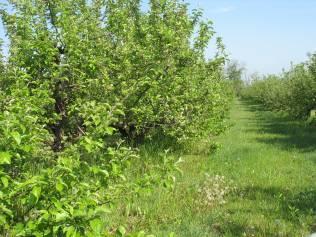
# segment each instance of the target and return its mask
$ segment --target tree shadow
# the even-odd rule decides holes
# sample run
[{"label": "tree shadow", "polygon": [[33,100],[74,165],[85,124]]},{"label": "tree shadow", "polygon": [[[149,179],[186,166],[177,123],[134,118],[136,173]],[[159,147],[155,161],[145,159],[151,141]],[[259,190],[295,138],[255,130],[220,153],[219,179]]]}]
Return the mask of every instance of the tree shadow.
[{"label": "tree shadow", "polygon": [[[255,132],[255,139],[260,142],[285,150],[295,150],[295,152],[304,153],[304,157],[311,159],[316,162],[316,128],[308,125],[301,121],[297,121],[283,114],[266,110],[264,106],[256,104],[251,101],[240,101],[242,106],[242,110],[250,112],[254,115],[248,118],[244,118],[247,122],[245,131]],[[280,220],[280,223],[289,222],[299,229],[302,225],[302,218],[312,217],[308,220],[306,218],[307,225],[310,233],[316,232],[316,188],[304,189],[300,187],[289,189],[272,186],[268,187],[256,186],[247,186],[241,189],[237,198],[250,203],[261,203],[264,199],[264,203],[270,204],[256,207],[259,213],[268,218],[272,218],[267,222],[276,222],[271,225],[277,229],[279,224],[275,224]],[[249,236],[281,236],[276,232],[270,231],[268,226],[261,229],[251,229],[246,223],[237,223],[226,220],[222,220],[224,226],[225,224],[225,233],[232,233],[232,236],[245,236],[245,232]],[[255,210],[233,206],[237,209],[228,209],[233,214],[243,213],[240,216],[250,216]],[[284,235],[288,237],[293,235]]]},{"label": "tree shadow", "polygon": [[[264,200],[271,203],[272,206],[256,207],[257,212],[261,215],[272,219],[268,221],[273,221],[275,225],[272,229],[268,229],[273,226],[267,225],[251,225],[244,219],[240,219],[240,223],[228,218],[224,218],[211,226],[212,231],[218,236],[234,236],[238,237],[245,236],[280,236],[277,230],[279,225],[285,222],[290,222],[296,228],[301,228],[301,216],[307,216],[316,217],[316,189],[312,190],[298,191],[298,189],[294,191],[277,187],[248,186],[241,189],[238,193],[243,194],[240,198],[244,201],[251,200],[249,201]],[[254,210],[245,207],[239,208],[233,208],[228,208],[227,212],[235,216],[248,216],[250,217]],[[316,232],[315,223],[307,223],[310,233]]]},{"label": "tree shadow", "polygon": [[265,109],[264,105],[263,105],[259,103],[254,102],[253,100],[248,100],[244,99],[239,101],[241,105],[243,105],[245,111],[253,112],[262,111],[269,111]]},{"label": "tree shadow", "polygon": [[[283,114],[276,112],[270,112],[264,109],[263,105],[257,105],[250,101],[242,101],[241,103],[245,105],[247,110],[255,113],[255,117],[253,118],[257,123],[259,127],[258,130],[265,135],[256,139],[259,141],[271,145],[280,147],[280,148],[288,150],[291,149],[295,149],[300,152],[311,152],[316,151],[316,127],[308,124],[303,121],[297,121]],[[316,160],[316,152],[315,154],[315,162]]]},{"label": "tree shadow", "polygon": [[277,237],[278,235],[272,231],[262,230],[260,228],[253,226],[249,226],[246,222],[242,223],[238,223],[234,221],[230,220],[222,220],[221,222],[217,223],[211,225],[211,232],[214,233],[210,236],[232,236],[236,237],[249,236],[264,236]]},{"label": "tree shadow", "polygon": [[250,186],[243,189],[244,194],[244,198],[251,200],[257,200],[258,195],[265,200],[269,200],[280,203],[280,211],[283,213],[285,217],[290,217],[289,211],[293,211],[294,208],[302,214],[311,214],[316,215],[316,189],[313,189],[301,191],[294,191],[287,189],[283,189],[276,187],[266,187],[254,186]]}]

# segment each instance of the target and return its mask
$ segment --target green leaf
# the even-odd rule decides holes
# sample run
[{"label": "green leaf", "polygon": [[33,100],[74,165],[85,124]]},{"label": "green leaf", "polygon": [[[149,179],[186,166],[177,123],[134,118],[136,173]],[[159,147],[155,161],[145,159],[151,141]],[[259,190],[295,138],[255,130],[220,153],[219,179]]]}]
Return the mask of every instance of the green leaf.
[{"label": "green leaf", "polygon": [[61,182],[57,182],[56,185],[56,190],[61,193],[62,192],[64,187],[62,183]]},{"label": "green leaf", "polygon": [[54,198],[52,198],[52,202],[56,208],[62,210],[63,206],[61,202],[58,200]]},{"label": "green leaf", "polygon": [[8,182],[9,184],[8,178],[4,177],[1,177],[1,180],[5,188],[9,187],[8,186]]},{"label": "green leaf", "polygon": [[0,152],[0,165],[3,164],[11,164],[11,160],[12,156],[9,152]]},{"label": "green leaf", "polygon": [[117,234],[119,234],[121,236],[125,236],[126,233],[126,229],[122,226],[120,226],[117,230]]},{"label": "green leaf", "polygon": [[1,212],[6,214],[10,216],[11,217],[13,217],[13,212],[9,209],[4,206],[0,206],[0,208]]},{"label": "green leaf", "polygon": [[3,215],[0,215],[0,225],[4,226],[7,222],[6,219],[7,218]]},{"label": "green leaf", "polygon": [[13,236],[24,236],[25,232],[25,227],[22,223],[18,223],[14,226],[13,231],[14,229],[14,233],[15,235]]},{"label": "green leaf", "polygon": [[93,145],[91,144],[85,144],[84,146],[87,152],[90,153],[93,151]]},{"label": "green leaf", "polygon": [[99,219],[93,219],[95,220],[91,220],[89,223],[90,226],[94,233],[99,234],[101,233],[102,229],[102,221]]},{"label": "green leaf", "polygon": [[21,135],[16,131],[12,132],[11,131],[11,135],[19,146],[21,143]]},{"label": "green leaf", "polygon": [[67,186],[63,181],[61,178],[59,178],[56,183],[56,190],[61,193],[63,192],[61,191],[63,191],[66,186],[67,188]]},{"label": "green leaf", "polygon": [[23,145],[21,149],[26,152],[30,152],[32,148],[30,145],[24,145],[24,147]]},{"label": "green leaf", "polygon": [[34,188],[33,186],[32,192],[31,192],[36,199],[36,203],[39,199],[41,194],[41,187],[37,186],[35,186]]},{"label": "green leaf", "polygon": [[69,216],[67,212],[63,211],[64,212],[58,213],[56,215],[56,222],[59,222],[67,220],[67,219]]},{"label": "green leaf", "polygon": [[76,236],[76,231],[75,227],[71,226],[69,227],[65,227],[63,228],[63,232],[66,233],[66,237],[72,237]]},{"label": "green leaf", "polygon": [[100,172],[98,172],[106,177],[109,177],[109,174],[107,170],[100,170]]},{"label": "green leaf", "polygon": [[50,213],[46,210],[41,210],[38,212],[42,214],[41,215],[39,219],[37,220],[42,221],[43,220],[48,221],[50,217]]}]

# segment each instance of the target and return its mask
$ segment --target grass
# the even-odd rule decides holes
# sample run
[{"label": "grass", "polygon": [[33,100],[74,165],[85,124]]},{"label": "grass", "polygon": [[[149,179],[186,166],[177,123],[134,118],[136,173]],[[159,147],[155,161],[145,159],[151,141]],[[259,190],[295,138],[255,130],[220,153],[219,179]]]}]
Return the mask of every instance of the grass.
[{"label": "grass", "polygon": [[[207,155],[187,155],[183,157],[184,161],[182,165],[183,175],[179,176],[174,190],[170,192],[162,189],[155,190],[152,195],[134,200],[132,205],[137,211],[116,221],[126,223],[134,229],[143,229],[158,236],[166,236],[173,231],[179,237],[237,236],[306,236],[316,230],[316,129],[299,122],[294,121],[276,113],[264,111],[262,107],[244,102],[237,101],[232,111],[230,121],[234,124],[226,133],[217,138],[222,147],[217,152]],[[226,189],[225,187],[235,186],[234,190],[220,199],[225,199],[226,204],[219,204],[219,200],[212,202],[210,206],[204,203],[207,199],[207,193],[198,193],[199,188],[209,189],[210,194]],[[205,181],[217,175],[225,177],[226,183],[212,183]],[[197,143],[196,147],[202,146]],[[228,181],[232,181],[231,185]]]}]

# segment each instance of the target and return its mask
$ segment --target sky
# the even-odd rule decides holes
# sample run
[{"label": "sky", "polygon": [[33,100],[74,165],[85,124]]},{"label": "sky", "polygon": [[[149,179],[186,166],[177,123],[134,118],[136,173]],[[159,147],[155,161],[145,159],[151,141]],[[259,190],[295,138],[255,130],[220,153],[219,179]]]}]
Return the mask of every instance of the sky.
[{"label": "sky", "polygon": [[[213,21],[217,35],[222,37],[228,53],[230,54],[230,58],[237,60],[247,68],[248,73],[255,73],[266,74],[281,73],[283,69],[289,69],[291,62],[298,63],[306,61],[308,53],[316,52],[316,32],[315,28],[316,20],[316,0],[187,0],[192,8],[200,8],[204,9],[204,15]],[[212,49],[209,49],[208,54],[212,54]]]},{"label": "sky", "polygon": [[[190,4],[190,9],[201,8],[204,10],[204,16],[214,22],[214,26],[218,36],[222,37],[230,58],[238,61],[246,67],[248,75],[254,73],[267,74],[280,73],[284,69],[288,69],[292,63],[299,63],[307,60],[307,53],[316,52],[316,32],[315,28],[316,20],[316,0],[183,0]],[[207,53],[209,57],[215,52],[210,46]],[[2,25],[0,27],[0,37],[4,38],[4,33]],[[0,0],[0,3],[5,1]]]}]

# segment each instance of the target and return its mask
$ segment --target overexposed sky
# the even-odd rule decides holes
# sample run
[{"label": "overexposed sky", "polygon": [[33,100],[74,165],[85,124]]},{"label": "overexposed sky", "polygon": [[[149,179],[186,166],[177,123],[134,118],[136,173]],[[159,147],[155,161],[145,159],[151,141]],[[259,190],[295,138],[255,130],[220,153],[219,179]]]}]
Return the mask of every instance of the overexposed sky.
[{"label": "overexposed sky", "polygon": [[[204,9],[205,16],[213,21],[218,35],[222,37],[225,45],[232,58],[244,63],[249,73],[257,72],[267,74],[281,72],[283,68],[288,69],[291,62],[297,63],[305,61],[309,52],[316,52],[316,32],[315,28],[316,20],[316,0],[187,0],[192,8],[200,8]],[[211,48],[208,53],[211,55]]]},{"label": "overexposed sky", "polygon": [[[198,8],[204,9],[204,16],[214,22],[214,26],[218,36],[221,36],[228,52],[231,58],[237,60],[246,66],[248,73],[252,73],[256,72],[264,74],[277,73],[281,72],[283,68],[288,69],[291,62],[297,63],[305,61],[309,52],[316,52],[316,32],[315,28],[316,20],[316,0],[179,0],[189,3],[191,9]],[[4,31],[2,25],[0,27],[0,37],[4,39]],[[211,45],[206,55],[211,56],[214,52]],[[5,40],[4,47],[8,44]],[[6,0],[0,0],[3,4]],[[145,2],[149,0],[142,0]]]}]

